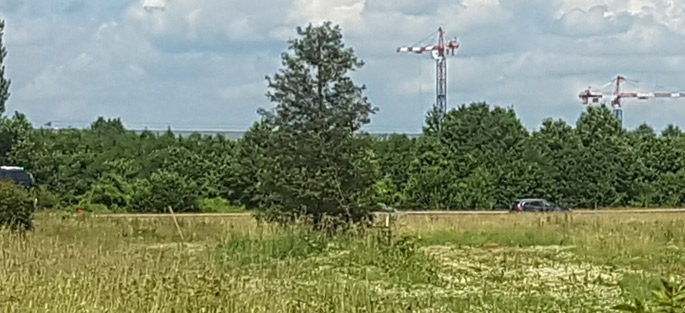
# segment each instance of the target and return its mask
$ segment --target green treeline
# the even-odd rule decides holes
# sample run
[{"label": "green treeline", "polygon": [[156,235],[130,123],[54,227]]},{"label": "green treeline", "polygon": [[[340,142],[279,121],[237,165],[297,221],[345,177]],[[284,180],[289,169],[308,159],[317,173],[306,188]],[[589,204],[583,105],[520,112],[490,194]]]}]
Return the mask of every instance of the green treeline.
[{"label": "green treeline", "polygon": [[[160,135],[150,132],[137,133],[126,129],[120,120],[99,118],[86,129],[35,129],[23,114],[0,118],[0,164],[22,166],[32,173],[40,186],[38,191],[39,206],[104,211],[163,212],[170,207],[179,212],[234,210],[238,208],[257,209],[268,219],[287,222],[305,216],[318,226],[332,215],[346,223],[366,221],[370,210],[391,208],[404,209],[482,209],[507,208],[513,199],[523,197],[542,197],[572,208],[682,206],[685,201],[685,138],[677,127],[670,126],[658,137],[647,124],[627,132],[606,108],[590,108],[581,115],[573,127],[560,120],[546,120],[536,132],[528,133],[512,109],[493,108],[483,102],[464,105],[452,110],[440,121],[434,111],[428,113],[422,137],[415,139],[397,135],[384,139],[373,138],[361,130],[376,111],[364,94],[366,87],[353,82],[350,74],[364,66],[352,48],[345,46],[341,28],[327,21],[319,26],[297,27],[297,37],[288,40],[288,51],[281,55],[281,68],[267,79],[269,100],[275,105],[270,109],[259,109],[260,118],[240,140],[228,140],[220,136],[200,136],[177,137],[170,132]],[[7,53],[2,43],[4,24],[0,19],[0,115],[8,98],[10,81],[4,77],[3,59]]]},{"label": "green treeline", "polygon": [[500,108],[491,108],[482,102],[450,111],[446,117],[439,135],[429,126],[424,131],[424,136],[414,140],[398,137],[376,143],[380,167],[385,175],[381,181],[387,202],[399,207],[415,209],[461,209],[506,208],[512,199],[522,197],[543,197],[574,208],[681,206],[685,200],[685,173],[682,169],[685,161],[685,138],[677,127],[668,126],[659,137],[649,125],[642,125],[633,131],[624,130],[608,109],[591,107],[579,117],[574,128],[561,120],[545,120],[539,129],[531,133],[527,132],[513,111]]},{"label": "green treeline", "polygon": [[[357,144],[364,142],[369,165],[362,169],[363,179],[372,179],[372,191],[357,195],[356,203],[364,203],[374,209],[382,204],[403,209],[478,209],[505,208],[516,197],[544,197],[568,206],[585,208],[631,206],[645,207],[682,206],[685,201],[685,137],[677,127],[670,126],[659,135],[645,124],[632,131],[624,130],[608,109],[591,107],[581,115],[574,128],[562,121],[546,120],[538,130],[528,133],[512,109],[492,108],[483,103],[475,103],[449,111],[439,131],[430,118],[420,139],[394,135],[384,139],[356,135]],[[283,146],[273,145],[274,132],[259,121],[240,140],[229,140],[219,136],[200,136],[177,137],[170,133],[159,135],[149,132],[137,133],[125,129],[119,120],[98,119],[87,129],[46,130],[33,128],[24,115],[17,114],[0,122],[0,156],[2,163],[27,167],[41,186],[44,204],[75,208],[145,212],[164,211],[168,205],[179,211],[212,210],[211,202],[256,209],[264,200],[263,183],[272,183],[274,189],[279,186],[273,173],[264,175],[265,163],[274,152],[268,149],[289,149]],[[317,159],[310,156],[298,169],[282,169],[278,179],[288,179]],[[305,181],[301,188],[308,189]]]}]

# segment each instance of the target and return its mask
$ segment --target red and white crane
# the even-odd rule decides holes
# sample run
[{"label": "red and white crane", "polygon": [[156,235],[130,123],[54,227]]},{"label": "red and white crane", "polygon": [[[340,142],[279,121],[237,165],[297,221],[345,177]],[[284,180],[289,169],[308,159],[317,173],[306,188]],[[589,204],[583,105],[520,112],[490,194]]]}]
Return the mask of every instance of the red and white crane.
[{"label": "red and white crane", "polygon": [[613,79],[610,84],[614,84],[615,88],[613,93],[603,93],[600,91],[593,91],[589,88],[579,93],[579,97],[585,105],[598,104],[606,105],[607,98],[609,100],[616,118],[622,121],[622,98],[636,98],[639,100],[644,100],[652,98],[685,98],[685,92],[624,92],[621,87],[626,80],[626,78],[620,75]]},{"label": "red and white crane", "polygon": [[404,52],[413,52],[421,55],[424,52],[430,52],[432,57],[436,60],[436,101],[435,106],[437,107],[439,116],[441,121],[447,111],[447,65],[446,58],[450,55],[454,56],[460,45],[456,39],[447,41],[445,38],[445,32],[441,26],[438,30],[438,45],[401,47],[397,49],[397,53]]}]

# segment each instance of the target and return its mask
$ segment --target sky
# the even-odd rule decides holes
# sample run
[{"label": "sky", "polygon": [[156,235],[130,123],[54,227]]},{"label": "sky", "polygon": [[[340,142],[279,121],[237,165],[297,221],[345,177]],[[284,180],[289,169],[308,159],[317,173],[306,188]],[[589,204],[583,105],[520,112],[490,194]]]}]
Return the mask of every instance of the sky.
[{"label": "sky", "polygon": [[[281,52],[287,52],[287,40],[296,36],[296,27],[328,21],[341,25],[346,43],[366,65],[351,75],[356,83],[366,85],[366,96],[379,109],[366,129],[372,132],[420,133],[427,111],[435,101],[435,64],[429,55],[396,53],[396,49],[426,39],[425,44],[436,43],[438,27],[444,27],[448,38],[457,38],[461,45],[456,56],[448,60],[448,108],[483,100],[493,106],[512,107],[528,130],[537,129],[545,118],[561,119],[573,125],[584,108],[576,95],[589,86],[601,88],[619,74],[633,80],[625,86],[626,91],[685,91],[685,0],[253,0],[163,0],[166,9],[147,12],[141,0],[0,0],[0,18],[5,19],[6,76],[12,80],[7,112],[24,112],[35,125],[86,127],[98,117],[120,118],[129,129],[245,130],[258,118],[257,109],[273,107],[266,97],[267,87],[265,76],[278,72]],[[658,130],[671,123],[685,128],[685,99],[624,100],[624,126],[631,129],[646,122]]]}]

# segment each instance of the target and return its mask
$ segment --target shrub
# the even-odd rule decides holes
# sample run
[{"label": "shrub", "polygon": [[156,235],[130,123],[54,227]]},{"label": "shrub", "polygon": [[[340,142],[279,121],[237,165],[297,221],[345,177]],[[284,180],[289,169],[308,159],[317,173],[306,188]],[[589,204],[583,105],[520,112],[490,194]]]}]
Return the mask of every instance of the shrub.
[{"label": "shrub", "polygon": [[33,230],[33,214],[35,210],[33,200],[28,191],[12,182],[6,181],[0,181],[0,227],[8,228],[14,231],[18,231]]},{"label": "shrub", "polygon": [[[101,214],[112,213],[115,211],[111,210],[107,205],[96,203],[82,202],[74,206],[70,207],[69,207],[68,211],[81,212],[83,211],[92,213]],[[113,209],[117,209],[116,207]]]},{"label": "shrub", "polygon": [[200,191],[196,183],[174,172],[159,170],[151,175],[150,180],[140,180],[134,184],[133,189],[135,192],[132,199],[130,208],[136,212],[166,212],[169,206],[176,212],[197,212],[200,210],[199,203],[199,195]]},{"label": "shrub", "polygon": [[398,207],[402,205],[405,201],[403,192],[399,191],[397,187],[388,174],[382,179],[377,181],[373,186],[373,193],[372,197],[374,205],[384,205],[394,207]]},{"label": "shrub", "polygon": [[43,209],[53,209],[57,207],[60,203],[60,199],[58,195],[45,188],[41,186],[41,187],[35,189],[34,194],[37,199],[38,208]]},{"label": "shrub", "polygon": [[79,205],[97,204],[105,207],[111,209],[123,208],[128,207],[130,201],[131,187],[123,178],[115,174],[109,174],[95,182],[91,187],[89,191],[80,197]]},{"label": "shrub", "polygon": [[201,212],[206,213],[228,213],[245,212],[245,208],[242,206],[237,206],[231,205],[229,201],[223,198],[219,197],[215,197],[213,198],[204,198],[200,203],[200,208]]}]

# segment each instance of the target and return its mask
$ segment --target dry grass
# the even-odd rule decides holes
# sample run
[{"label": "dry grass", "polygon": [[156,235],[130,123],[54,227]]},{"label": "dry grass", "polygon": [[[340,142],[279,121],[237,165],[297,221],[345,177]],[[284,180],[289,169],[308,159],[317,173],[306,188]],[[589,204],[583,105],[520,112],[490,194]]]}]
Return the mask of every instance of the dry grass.
[{"label": "dry grass", "polygon": [[171,218],[114,219],[84,215],[43,214],[37,217],[35,232],[22,237],[5,232],[0,233],[0,308],[5,312],[557,312],[609,312],[608,307],[632,297],[647,298],[654,281],[663,275],[685,276],[685,214],[623,215],[538,215],[444,216],[437,218],[414,216],[398,219],[393,246],[387,246],[378,234],[359,236],[342,235],[331,238],[293,228],[283,229],[256,224],[250,217],[216,218],[187,217],[179,220],[186,240],[182,243]]}]

